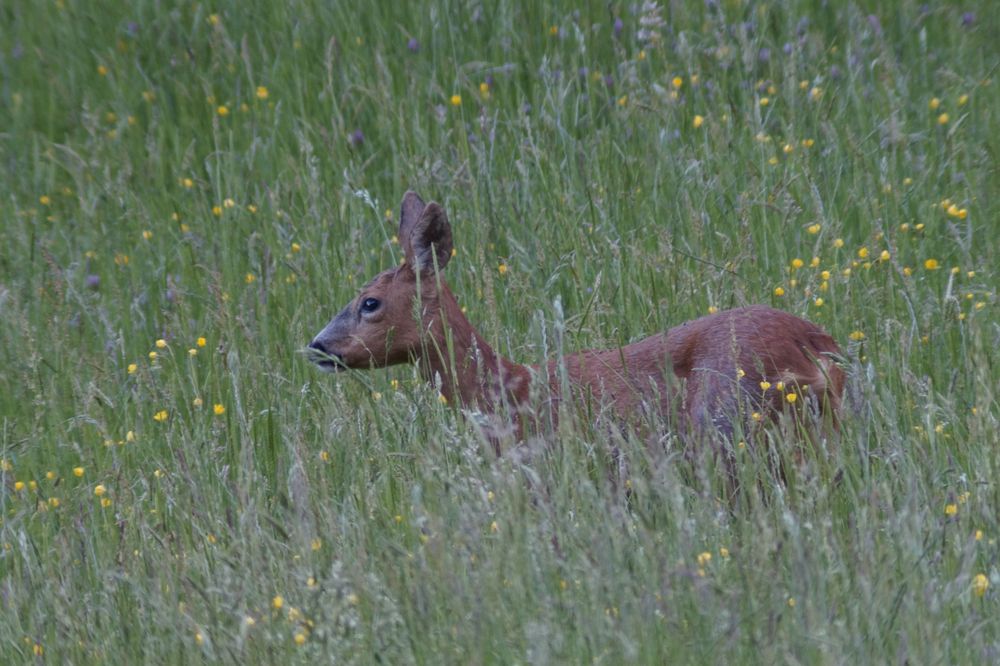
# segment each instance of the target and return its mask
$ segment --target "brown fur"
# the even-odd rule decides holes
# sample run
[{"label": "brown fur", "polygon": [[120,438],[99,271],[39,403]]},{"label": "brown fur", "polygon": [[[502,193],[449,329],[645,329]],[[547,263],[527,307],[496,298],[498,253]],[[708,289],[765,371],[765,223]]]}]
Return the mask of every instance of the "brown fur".
[{"label": "brown fur", "polygon": [[[844,373],[833,361],[841,352],[833,339],[814,324],[768,306],[756,305],[711,314],[617,349],[580,351],[564,357],[565,373],[572,396],[608,408],[623,422],[633,421],[651,411],[667,416],[677,414],[682,432],[732,436],[737,428],[749,429],[751,413],[770,420],[787,407],[786,395],[775,387],[778,381],[835,418],[843,393]],[[543,370],[520,365],[499,356],[466,319],[439,271],[449,262],[452,247],[451,230],[443,209],[435,203],[426,204],[410,191],[403,199],[399,237],[406,263],[377,275],[313,340],[314,360],[330,369],[364,369],[417,361],[426,380],[439,383],[441,393],[450,401],[498,415],[509,415],[515,439],[520,439],[529,420],[538,428],[539,415],[546,411],[554,421],[562,395],[562,370],[555,359]],[[373,313],[361,310],[366,299],[377,299],[380,305]],[[759,384],[766,380],[773,386],[765,392]]]}]

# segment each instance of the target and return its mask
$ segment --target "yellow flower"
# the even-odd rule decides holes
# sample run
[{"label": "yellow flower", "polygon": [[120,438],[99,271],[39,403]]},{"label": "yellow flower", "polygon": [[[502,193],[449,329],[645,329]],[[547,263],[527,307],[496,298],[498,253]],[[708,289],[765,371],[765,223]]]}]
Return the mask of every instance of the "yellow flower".
[{"label": "yellow flower", "polygon": [[166,348],[167,344],[165,340],[163,339],[157,339],[155,342],[155,346],[160,349]]},{"label": "yellow flower", "polygon": [[618,105],[623,107],[627,105],[628,101],[628,95],[624,95],[618,99],[617,102]]},{"label": "yellow flower", "polygon": [[15,491],[19,491],[17,492],[23,491],[25,485],[23,481],[16,481],[14,485]]},{"label": "yellow flower", "polygon": [[779,286],[775,288],[773,292],[776,297],[782,297],[785,293],[785,291],[783,287]]},{"label": "yellow flower", "polygon": [[499,526],[497,522],[498,521],[493,521],[490,526],[490,531],[493,533],[497,533],[499,530]]},{"label": "yellow flower", "polygon": [[794,258],[791,263],[792,268],[795,269],[799,269],[803,267],[804,263],[802,259],[798,258]]},{"label": "yellow flower", "polygon": [[838,249],[843,247],[844,245],[844,240],[841,238],[836,238],[833,242],[834,247]]},{"label": "yellow flower", "polygon": [[212,214],[217,217],[221,216],[222,214],[222,207],[218,205],[216,205],[212,207]]},{"label": "yellow flower", "polygon": [[221,415],[225,414],[226,409],[224,405],[220,404],[215,404],[213,407],[213,411],[215,415]]},{"label": "yellow flower", "polygon": [[818,234],[821,229],[821,225],[817,223],[810,225],[807,229],[807,233],[814,235]]},{"label": "yellow flower", "polygon": [[282,608],[284,604],[284,598],[280,595],[275,595],[272,600],[272,607],[277,610]]},{"label": "yellow flower", "polygon": [[322,540],[319,538],[314,538],[311,542],[311,549],[314,551],[319,551],[322,546]]},{"label": "yellow flower", "polygon": [[256,276],[255,275],[251,273],[247,273],[244,278],[246,283],[247,284],[251,284],[256,280]]},{"label": "yellow flower", "polygon": [[448,400],[446,396],[442,394],[439,394],[438,399],[441,405],[446,405],[448,404]]},{"label": "yellow flower", "polygon": [[972,586],[974,594],[978,597],[983,597],[985,594],[990,584],[988,578],[985,574],[981,573],[974,577]]},{"label": "yellow flower", "polygon": [[107,67],[102,64],[97,67],[97,71],[99,75],[103,77],[107,75],[108,71]]},{"label": "yellow flower", "polygon": [[934,97],[928,102],[928,106],[931,111],[934,111],[938,109],[940,105],[940,101],[938,97]]},{"label": "yellow flower", "polygon": [[949,121],[949,116],[947,113],[943,113],[938,116],[937,121],[939,125],[946,125]]},{"label": "yellow flower", "polygon": [[967,103],[969,99],[969,95],[965,94],[963,94],[958,98],[957,103],[959,107],[963,106]]},{"label": "yellow flower", "polygon": [[294,634],[294,640],[295,644],[300,646],[304,644],[306,640],[306,635],[301,631]]},{"label": "yellow flower", "polygon": [[864,259],[868,257],[869,251],[867,247],[863,246],[862,247],[858,249],[857,254],[859,258]]},{"label": "yellow flower", "polygon": [[195,408],[199,408],[203,406],[203,401],[200,397],[196,397],[192,402],[192,403]]},{"label": "yellow flower", "polygon": [[810,138],[806,139],[802,139],[801,144],[804,148],[810,148],[815,144],[815,140]]},{"label": "yellow flower", "polygon": [[450,99],[451,106],[460,106],[462,103],[462,97],[458,94],[453,94]]},{"label": "yellow flower", "polygon": [[710,562],[712,558],[712,554],[707,551],[700,553],[697,557],[698,566],[702,567],[706,566]]},{"label": "yellow flower", "polygon": [[864,340],[866,336],[863,332],[859,330],[855,330],[849,334],[849,338],[854,341],[860,341]]},{"label": "yellow flower", "polygon": [[196,343],[198,347],[205,347],[206,345],[206,339],[203,337],[198,337]]},{"label": "yellow flower", "polygon": [[887,250],[883,250],[880,255],[879,260],[883,262],[887,261],[889,260],[891,256],[889,252]]},{"label": "yellow flower", "polygon": [[787,600],[787,604],[790,608],[794,608],[796,605],[796,601],[794,597],[789,597]]},{"label": "yellow flower", "polygon": [[94,489],[95,496],[99,497],[103,496],[106,492],[106,487],[102,484],[97,484]]},{"label": "yellow flower", "polygon": [[944,510],[945,515],[951,517],[956,515],[958,510],[957,504],[953,503],[947,503]]},{"label": "yellow flower", "polygon": [[498,271],[501,276],[506,275],[506,274],[508,270],[508,266],[504,263],[500,263],[498,267]]},{"label": "yellow flower", "polygon": [[797,394],[795,393],[787,393],[786,398],[787,402],[791,403],[795,403],[797,399]]},{"label": "yellow flower", "polygon": [[725,559],[729,557],[730,556],[730,552],[728,548],[724,547],[720,547],[719,552],[720,556]]},{"label": "yellow flower", "polygon": [[824,303],[824,299],[820,297],[821,298],[816,298],[814,301],[814,305],[817,307],[822,307]]},{"label": "yellow flower", "polygon": [[195,348],[190,348],[188,351],[189,357],[193,357],[197,356],[198,352],[199,351]]},{"label": "yellow flower", "polygon": [[770,100],[769,98],[765,96],[766,97],[762,97],[759,101],[760,106],[765,107],[769,105]]},{"label": "yellow flower", "polygon": [[822,97],[823,93],[822,88],[818,87],[813,87],[809,93],[810,99],[813,101],[818,101]]},{"label": "yellow flower", "polygon": [[132,363],[127,366],[127,373],[130,374],[134,374],[137,370],[138,367],[136,363]]},{"label": "yellow flower", "polygon": [[47,195],[43,195],[39,197],[39,203],[44,206],[49,206],[51,203],[51,198]]},{"label": "yellow flower", "polygon": [[924,268],[929,271],[934,270],[938,270],[940,267],[940,263],[935,259],[931,258],[924,261]]},{"label": "yellow flower", "polygon": [[705,118],[700,115],[695,115],[693,119],[693,126],[695,129],[699,128],[703,125]]},{"label": "yellow flower", "polygon": [[683,81],[682,77],[678,76],[673,78],[671,83],[674,88],[679,90],[683,86]]},{"label": "yellow flower", "polygon": [[258,86],[256,89],[256,97],[261,100],[265,100],[269,98],[269,93],[268,89],[264,86]]},{"label": "yellow flower", "polygon": [[73,472],[74,476],[80,478],[84,475],[84,471],[85,471],[83,467],[75,467],[74,469],[73,467]]},{"label": "yellow flower", "polygon": [[763,379],[760,383],[760,388],[764,391],[766,391],[771,388],[771,383]]},{"label": "yellow flower", "polygon": [[228,107],[225,105],[219,105],[216,110],[219,116],[224,117],[228,116],[230,112]]},{"label": "yellow flower", "polygon": [[168,417],[168,410],[160,410],[154,414],[153,419],[158,422],[164,422]]}]

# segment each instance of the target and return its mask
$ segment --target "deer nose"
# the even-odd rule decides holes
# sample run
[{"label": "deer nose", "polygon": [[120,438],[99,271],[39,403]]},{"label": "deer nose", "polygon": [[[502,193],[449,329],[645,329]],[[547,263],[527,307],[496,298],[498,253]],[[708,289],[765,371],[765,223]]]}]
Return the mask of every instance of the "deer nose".
[{"label": "deer nose", "polygon": [[318,340],[315,339],[309,343],[308,348],[319,352],[326,355],[329,355],[327,348]]}]

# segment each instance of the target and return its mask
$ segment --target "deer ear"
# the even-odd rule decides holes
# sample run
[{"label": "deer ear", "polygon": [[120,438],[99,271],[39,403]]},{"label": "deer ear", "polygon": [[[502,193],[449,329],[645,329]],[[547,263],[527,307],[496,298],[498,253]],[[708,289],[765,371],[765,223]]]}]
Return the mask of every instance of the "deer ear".
[{"label": "deer ear", "polygon": [[409,238],[409,249],[407,253],[407,261],[424,275],[432,273],[436,264],[439,270],[444,268],[450,259],[453,247],[451,227],[444,210],[439,204],[432,202],[427,204],[419,218],[412,228]]},{"label": "deer ear", "polygon": [[426,207],[426,205],[419,195],[412,191],[407,191],[402,200],[400,215],[400,225],[398,234],[398,238],[400,245],[407,257],[411,254],[410,245],[410,238],[414,227]]}]

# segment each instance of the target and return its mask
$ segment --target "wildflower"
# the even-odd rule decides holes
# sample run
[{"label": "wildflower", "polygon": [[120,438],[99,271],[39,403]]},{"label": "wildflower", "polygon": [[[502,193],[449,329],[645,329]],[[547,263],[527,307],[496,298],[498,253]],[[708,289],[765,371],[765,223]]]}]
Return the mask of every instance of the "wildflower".
[{"label": "wildflower", "polygon": [[222,212],[222,207],[218,205],[216,205],[212,207],[212,214],[217,217],[221,216],[223,211]]},{"label": "wildflower", "polygon": [[842,248],[844,245],[844,240],[841,238],[836,238],[833,242],[834,247],[838,249]]},{"label": "wildflower", "polygon": [[976,541],[981,541],[984,535],[983,531],[979,529],[977,529],[974,534],[974,537]]},{"label": "wildflower", "polygon": [[245,276],[245,280],[246,284],[251,284],[256,281],[256,276],[252,273],[248,272]]},{"label": "wildflower", "polygon": [[196,343],[198,347],[205,347],[206,345],[206,339],[203,337],[198,337]]},{"label": "wildflower", "polygon": [[226,409],[224,405],[220,404],[215,404],[213,407],[213,411],[215,415],[220,416],[225,414]]},{"label": "wildflower", "polygon": [[207,20],[210,24],[214,26],[218,25],[220,21],[220,16],[216,13],[214,13],[209,15]]},{"label": "wildflower", "polygon": [[980,597],[984,596],[989,586],[989,582],[988,578],[985,574],[981,573],[974,577],[972,586],[975,596]]},{"label": "wildflower", "polygon": [[807,228],[807,232],[812,235],[818,234],[821,229],[821,225],[817,223],[811,225]]},{"label": "wildflower", "polygon": [[766,97],[762,97],[759,101],[760,106],[765,107],[769,105],[770,100],[769,98],[765,96]]},{"label": "wildflower", "polygon": [[82,467],[77,467],[73,468],[73,473],[77,478],[81,478],[84,474],[85,469]]},{"label": "wildflower", "polygon": [[719,552],[720,556],[725,559],[729,557],[730,556],[730,552],[728,548],[724,547],[720,547]]},{"label": "wildflower", "polygon": [[797,394],[793,392],[792,393],[788,393],[786,396],[786,400],[791,404],[795,403],[797,399]]},{"label": "wildflower", "polygon": [[753,412],[751,415],[751,419],[755,422],[761,422],[763,417],[762,417],[761,413],[757,412]]},{"label": "wildflower", "polygon": [[269,98],[269,93],[268,89],[264,86],[258,86],[255,93],[257,98],[261,100],[265,100]]},{"label": "wildflower", "polygon": [[812,101],[817,101],[822,98],[823,92],[822,88],[814,86],[809,92],[809,96]]},{"label": "wildflower", "polygon": [[102,497],[106,492],[106,487],[102,484],[97,484],[94,489],[94,495],[98,497]]},{"label": "wildflower", "polygon": [[949,116],[947,113],[943,113],[938,116],[937,121],[938,124],[944,126],[949,122]]},{"label": "wildflower", "polygon": [[192,402],[193,407],[198,408],[202,407],[203,403],[203,402],[202,398],[198,397],[196,397]]},{"label": "wildflower", "polygon": [[197,645],[202,646],[204,641],[204,637],[202,633],[200,632],[196,632],[195,635],[194,639]]},{"label": "wildflower", "polygon": [[869,251],[867,247],[863,246],[857,250],[857,255],[860,259],[864,259],[868,257]]},{"label": "wildflower", "polygon": [[107,75],[108,71],[107,67],[102,64],[97,67],[97,71],[99,75],[103,77]]},{"label": "wildflower", "polygon": [[776,297],[782,297],[785,293],[785,291],[783,287],[779,286],[775,288],[773,292]]},{"label": "wildflower", "polygon": [[284,605],[284,598],[280,595],[275,595],[272,600],[272,607],[277,610],[280,610]]},{"label": "wildflower", "polygon": [[450,102],[452,106],[460,106],[462,103],[462,98],[460,94],[455,94],[450,97]]},{"label": "wildflower", "polygon": [[820,297],[814,300],[814,305],[817,307],[822,307],[824,303],[824,299]]},{"label": "wildflower", "polygon": [[617,102],[618,105],[623,107],[627,105],[628,101],[628,95],[624,95],[618,99]]},{"label": "wildflower", "polygon": [[864,340],[866,336],[863,331],[858,330],[854,330],[856,331],[851,332],[848,337],[853,341],[860,341]]},{"label": "wildflower", "polygon": [[937,270],[941,267],[939,263],[936,259],[930,258],[924,261],[924,268],[929,271]]},{"label": "wildflower", "polygon": [[168,410],[160,410],[154,414],[153,419],[158,422],[164,422],[168,417]]},{"label": "wildflower", "polygon": [[810,138],[801,141],[801,145],[805,148],[810,148],[815,144],[815,140]]},{"label": "wildflower", "polygon": [[504,263],[500,263],[498,266],[498,271],[501,276],[507,275],[506,274],[508,270],[508,266]]},{"label": "wildflower", "polygon": [[951,517],[955,516],[957,514],[958,508],[957,504],[953,503],[948,503],[945,507],[944,512],[946,516]]},{"label": "wildflower", "polygon": [[154,363],[157,361],[158,355],[156,351],[150,351],[148,355],[149,360]]},{"label": "wildflower", "polygon": [[490,526],[490,531],[493,533],[497,533],[499,530],[499,526],[497,522],[498,521],[493,521]]},{"label": "wildflower", "polygon": [[678,90],[682,87],[683,83],[682,77],[678,76],[673,78],[671,82],[674,89]]},{"label": "wildflower", "polygon": [[802,259],[798,258],[794,258],[791,263],[792,268],[795,269],[799,269],[803,267],[804,263]]},{"label": "wildflower", "polygon": [[193,357],[197,356],[198,352],[199,351],[195,348],[190,348],[188,351],[189,357]]},{"label": "wildflower", "polygon": [[222,117],[228,116],[230,112],[229,109],[226,105],[219,105],[216,110],[218,115]]},{"label": "wildflower", "polygon": [[879,260],[883,262],[887,261],[889,260],[891,256],[889,252],[887,250],[883,250],[880,255]]},{"label": "wildflower", "polygon": [[294,640],[295,644],[300,646],[304,644],[306,640],[305,634],[301,631],[294,634]]},{"label": "wildflower", "polygon": [[703,124],[705,119],[702,115],[695,115],[693,119],[693,127],[696,129],[700,128]]},{"label": "wildflower", "polygon": [[130,374],[134,374],[137,370],[138,367],[136,363],[130,363],[127,367],[127,373]]},{"label": "wildflower", "polygon": [[447,405],[448,404],[448,400],[446,396],[442,394],[439,394],[438,399],[439,403],[443,405]]},{"label": "wildflower", "polygon": [[23,491],[25,485],[23,481],[16,481],[14,485],[15,491],[19,491],[17,492]]},{"label": "wildflower", "polygon": [[126,442],[131,443],[135,442],[136,438],[134,431],[130,430],[126,432]]},{"label": "wildflower", "polygon": [[319,551],[322,547],[322,540],[319,538],[314,538],[311,542],[311,547],[312,551]]},{"label": "wildflower", "polygon": [[697,557],[698,566],[702,567],[706,566],[710,562],[712,558],[712,554],[707,551],[700,553]]},{"label": "wildflower", "polygon": [[760,385],[761,390],[766,391],[771,388],[771,383],[765,380],[762,380],[759,385]]},{"label": "wildflower", "polygon": [[155,346],[159,349],[163,349],[167,347],[167,342],[163,339],[157,339],[155,342]]},{"label": "wildflower", "polygon": [[969,97],[967,94],[963,94],[958,98],[957,103],[959,107],[966,105],[969,99]]},{"label": "wildflower", "polygon": [[932,112],[938,109],[940,105],[940,99],[934,96],[928,103],[928,107]]},{"label": "wildflower", "polygon": [[39,197],[39,203],[44,206],[49,206],[51,203],[51,198],[47,195],[43,195]]},{"label": "wildflower", "polygon": [[796,601],[794,597],[789,597],[787,600],[787,604],[790,608],[794,608],[796,605]]}]

